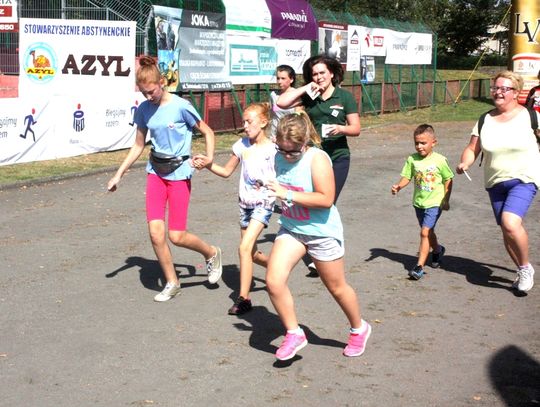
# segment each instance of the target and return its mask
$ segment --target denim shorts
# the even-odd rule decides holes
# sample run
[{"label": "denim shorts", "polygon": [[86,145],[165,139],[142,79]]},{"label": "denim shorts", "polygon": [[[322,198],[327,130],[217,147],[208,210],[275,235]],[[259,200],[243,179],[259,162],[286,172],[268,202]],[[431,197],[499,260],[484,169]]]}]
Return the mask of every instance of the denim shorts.
[{"label": "denim shorts", "polygon": [[502,212],[509,212],[517,215],[522,218],[525,216],[537,192],[537,186],[533,183],[524,183],[518,179],[511,179],[497,184],[490,188],[486,189],[489,195],[493,211],[498,225],[501,225]]},{"label": "denim shorts", "polygon": [[434,228],[443,210],[439,207],[424,208],[420,208],[414,207],[416,214],[420,227],[426,227],[430,229]]},{"label": "denim shorts", "polygon": [[261,206],[258,206],[254,208],[239,208],[239,222],[241,228],[247,228],[251,220],[256,220],[262,223],[266,227],[268,226],[271,216],[273,212],[272,209],[267,209]]},{"label": "denim shorts", "polygon": [[307,248],[307,252],[313,259],[321,261],[331,261],[339,259],[344,256],[344,249],[343,242],[331,237],[325,237],[306,235],[295,233],[281,227],[276,237],[276,240],[284,238],[294,239],[304,244]]}]

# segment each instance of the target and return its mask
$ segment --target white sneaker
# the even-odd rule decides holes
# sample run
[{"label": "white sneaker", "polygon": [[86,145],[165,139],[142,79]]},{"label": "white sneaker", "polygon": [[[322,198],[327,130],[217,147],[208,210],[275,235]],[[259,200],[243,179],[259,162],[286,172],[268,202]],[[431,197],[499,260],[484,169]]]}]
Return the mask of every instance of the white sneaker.
[{"label": "white sneaker", "polygon": [[210,284],[214,284],[218,282],[221,277],[222,273],[222,256],[220,247],[215,247],[216,251],[216,254],[206,262],[207,271],[208,275],[208,281]]},{"label": "white sneaker", "polygon": [[531,264],[526,268],[522,268],[517,271],[518,276],[516,280],[512,286],[516,288],[520,291],[525,292],[529,291],[534,285],[534,280],[533,278],[534,274],[534,270]]},{"label": "white sneaker", "polygon": [[175,296],[180,293],[180,289],[181,289],[180,283],[177,285],[168,282],[162,292],[161,292],[154,297],[154,301],[159,302],[163,302],[167,301]]}]

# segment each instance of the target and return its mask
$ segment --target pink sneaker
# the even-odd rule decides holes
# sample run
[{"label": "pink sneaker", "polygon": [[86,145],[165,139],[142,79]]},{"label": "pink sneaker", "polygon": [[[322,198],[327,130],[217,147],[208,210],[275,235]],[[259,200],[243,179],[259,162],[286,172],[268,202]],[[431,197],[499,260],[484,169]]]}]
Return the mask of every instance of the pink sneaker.
[{"label": "pink sneaker", "polygon": [[287,333],[284,340],[276,352],[276,358],[279,360],[288,360],[294,357],[299,350],[306,346],[308,342],[304,333],[300,335]]},{"label": "pink sneaker", "polygon": [[365,320],[364,322],[367,327],[363,333],[357,334],[350,334],[348,344],[344,349],[343,354],[348,357],[354,357],[362,355],[364,353],[367,341],[371,333],[371,327]]}]

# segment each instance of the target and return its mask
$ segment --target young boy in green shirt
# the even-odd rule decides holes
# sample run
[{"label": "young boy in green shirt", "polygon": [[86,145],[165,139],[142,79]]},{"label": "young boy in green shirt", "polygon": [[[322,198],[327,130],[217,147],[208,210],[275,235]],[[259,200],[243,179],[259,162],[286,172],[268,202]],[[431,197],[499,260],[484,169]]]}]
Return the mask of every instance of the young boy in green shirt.
[{"label": "young boy in green shirt", "polygon": [[434,229],[442,210],[448,210],[453,178],[454,174],[448,164],[446,157],[432,150],[437,141],[433,127],[428,124],[421,124],[414,132],[414,140],[416,152],[408,157],[401,172],[401,178],[399,182],[391,187],[392,195],[396,194],[414,179],[413,205],[421,228],[419,254],[417,264],[408,274],[413,279],[418,280],[423,277],[425,264],[431,247],[432,251],[432,259],[431,264],[433,268],[438,268],[445,251],[445,247],[439,244]]}]

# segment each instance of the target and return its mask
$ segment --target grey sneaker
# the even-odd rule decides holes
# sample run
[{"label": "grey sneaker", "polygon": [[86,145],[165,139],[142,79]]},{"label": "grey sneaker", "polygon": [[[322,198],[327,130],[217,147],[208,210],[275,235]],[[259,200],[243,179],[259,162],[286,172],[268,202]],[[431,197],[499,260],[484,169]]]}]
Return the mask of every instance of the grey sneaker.
[{"label": "grey sneaker", "polygon": [[424,275],[425,273],[422,266],[418,265],[408,272],[408,274],[411,278],[412,279],[417,280],[421,279]]},{"label": "grey sneaker", "polygon": [[534,283],[534,279],[533,278],[534,274],[534,270],[531,264],[526,268],[522,268],[517,271],[517,277],[513,284],[513,287],[520,291],[525,292],[529,291],[533,287]]},{"label": "grey sneaker", "polygon": [[179,282],[178,285],[168,282],[162,292],[161,292],[154,297],[154,301],[159,302],[165,302],[179,294],[181,287]]},{"label": "grey sneaker", "polygon": [[218,282],[221,277],[222,273],[222,260],[221,249],[216,246],[216,254],[206,262],[207,271],[208,275],[208,280],[210,284],[214,284]]}]

